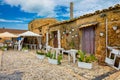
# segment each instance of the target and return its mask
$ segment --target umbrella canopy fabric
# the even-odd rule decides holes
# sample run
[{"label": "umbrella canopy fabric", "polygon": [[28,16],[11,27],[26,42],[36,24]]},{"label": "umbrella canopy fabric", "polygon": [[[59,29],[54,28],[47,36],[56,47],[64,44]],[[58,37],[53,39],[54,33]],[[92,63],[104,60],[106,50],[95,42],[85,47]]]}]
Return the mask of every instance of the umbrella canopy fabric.
[{"label": "umbrella canopy fabric", "polygon": [[30,31],[26,31],[28,32],[25,32],[21,34],[17,35],[20,36],[32,36],[35,37],[33,36],[38,37],[42,35],[40,35]]},{"label": "umbrella canopy fabric", "polygon": [[1,38],[10,37],[19,37],[13,34],[8,32],[3,32],[5,33],[1,33],[0,36]]}]

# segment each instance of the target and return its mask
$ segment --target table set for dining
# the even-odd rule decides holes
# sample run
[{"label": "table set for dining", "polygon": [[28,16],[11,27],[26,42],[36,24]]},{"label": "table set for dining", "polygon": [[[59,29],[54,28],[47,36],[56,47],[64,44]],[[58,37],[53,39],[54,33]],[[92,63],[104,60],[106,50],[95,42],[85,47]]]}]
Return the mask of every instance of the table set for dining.
[{"label": "table set for dining", "polygon": [[31,49],[37,49],[37,44],[24,44],[24,45],[29,47]]}]

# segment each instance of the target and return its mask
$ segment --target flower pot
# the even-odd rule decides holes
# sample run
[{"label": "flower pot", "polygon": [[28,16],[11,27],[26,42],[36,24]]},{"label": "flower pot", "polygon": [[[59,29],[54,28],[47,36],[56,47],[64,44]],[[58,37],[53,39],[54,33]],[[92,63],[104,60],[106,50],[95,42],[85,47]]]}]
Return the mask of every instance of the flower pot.
[{"label": "flower pot", "polygon": [[114,60],[107,57],[106,56],[105,61],[106,63],[110,65],[114,65]]},{"label": "flower pot", "polygon": [[92,67],[92,63],[80,62],[78,62],[78,67],[83,68],[91,69]]},{"label": "flower pot", "polygon": [[7,51],[7,48],[4,48],[4,51]]},{"label": "flower pot", "polygon": [[52,64],[58,64],[58,60],[54,59],[52,59],[48,58],[48,62]]},{"label": "flower pot", "polygon": [[45,57],[45,55],[38,55],[36,56],[40,59],[44,59]]},{"label": "flower pot", "polygon": [[22,50],[26,53],[29,51],[27,50]]}]

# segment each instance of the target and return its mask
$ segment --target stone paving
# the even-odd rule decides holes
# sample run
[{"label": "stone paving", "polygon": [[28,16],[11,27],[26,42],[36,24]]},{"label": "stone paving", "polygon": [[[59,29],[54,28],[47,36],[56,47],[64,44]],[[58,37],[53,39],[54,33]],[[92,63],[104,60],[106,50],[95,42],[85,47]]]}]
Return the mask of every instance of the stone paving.
[{"label": "stone paving", "polygon": [[[68,62],[67,57],[68,56],[64,56],[63,60],[61,65],[57,65],[49,64],[47,58],[46,58],[42,61],[37,58],[35,52],[36,51],[31,51],[27,53],[20,51],[13,51],[9,50],[11,51],[4,51],[2,55],[2,63],[0,67],[0,80],[102,80],[100,79],[106,80],[110,80],[109,74],[110,75],[117,73],[115,72],[117,71],[108,66],[102,66],[98,65],[95,61],[93,69],[87,69],[79,68],[77,67],[77,63]],[[114,80],[119,80],[120,78],[120,77],[119,77]]]}]

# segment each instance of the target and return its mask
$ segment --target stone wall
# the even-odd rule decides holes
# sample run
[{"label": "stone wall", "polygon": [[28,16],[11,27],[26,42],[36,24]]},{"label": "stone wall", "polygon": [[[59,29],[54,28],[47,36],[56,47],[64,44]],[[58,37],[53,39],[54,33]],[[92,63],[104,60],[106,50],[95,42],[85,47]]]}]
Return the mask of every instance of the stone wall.
[{"label": "stone wall", "polygon": [[[79,36],[78,32],[79,32],[77,28],[76,27],[76,22],[72,22],[70,23],[61,25],[52,27],[50,27],[50,32],[60,30],[61,38],[61,47],[65,48],[66,49],[74,48],[79,49],[79,44],[78,46],[79,42],[79,38],[78,34]],[[50,41],[50,44],[53,45],[53,43],[54,42]],[[74,29],[74,31],[71,30]],[[78,36],[75,36],[76,35]],[[52,38],[52,40],[53,40],[53,39]],[[73,45],[73,46],[72,47],[72,45]]]},{"label": "stone wall", "polygon": [[[58,30],[59,29],[61,33],[61,42],[62,48],[68,49],[73,48],[77,49],[81,49],[81,38],[82,30],[79,30],[80,25],[87,23],[94,22],[98,22],[97,26],[95,28],[95,55],[97,58],[99,62],[104,62],[104,61],[106,54],[106,22],[105,22],[107,18],[108,32],[108,46],[116,46],[120,47],[120,8],[118,7],[119,8],[115,8],[113,9],[109,8],[108,10],[98,11],[95,12],[93,16],[93,14],[84,15],[78,19],[72,21],[72,20],[67,22],[66,20],[66,22],[62,22],[58,24],[54,25],[50,27],[50,32],[56,30]],[[117,31],[113,30],[113,26],[117,26]],[[70,46],[71,41],[72,42],[74,42],[74,47]],[[106,16],[102,17],[101,14],[106,14]],[[102,36],[100,36],[101,31],[104,35]],[[63,33],[65,31],[69,34],[63,34]],[[50,41],[50,43],[51,45],[53,41]],[[71,30],[74,29],[74,31]],[[76,37],[74,36],[77,35]]]},{"label": "stone wall", "polygon": [[47,32],[49,27],[47,26],[49,25],[57,22],[57,20],[53,18],[46,18],[42,19],[36,19],[30,22],[28,26],[28,28],[29,30],[38,34],[41,34],[42,36],[42,44],[45,45],[46,39],[46,32]]}]

